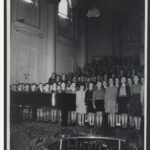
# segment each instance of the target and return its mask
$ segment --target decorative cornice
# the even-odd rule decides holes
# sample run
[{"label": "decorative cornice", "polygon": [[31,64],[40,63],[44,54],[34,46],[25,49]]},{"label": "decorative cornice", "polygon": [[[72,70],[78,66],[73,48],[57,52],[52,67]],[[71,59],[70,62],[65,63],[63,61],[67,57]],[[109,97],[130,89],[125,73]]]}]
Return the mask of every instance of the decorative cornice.
[{"label": "decorative cornice", "polygon": [[32,27],[29,26],[19,22],[15,22],[14,21],[13,26],[16,31],[17,32],[18,32],[28,35],[40,38],[44,38],[44,34],[40,29]]}]

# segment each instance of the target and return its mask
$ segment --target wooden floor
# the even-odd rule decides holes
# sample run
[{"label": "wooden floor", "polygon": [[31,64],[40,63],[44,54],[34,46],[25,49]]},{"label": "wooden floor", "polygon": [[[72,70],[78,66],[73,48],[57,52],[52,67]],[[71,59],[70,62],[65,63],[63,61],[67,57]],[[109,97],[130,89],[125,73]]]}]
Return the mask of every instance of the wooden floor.
[{"label": "wooden floor", "polygon": [[60,125],[56,124],[45,123],[33,122],[22,122],[24,123],[14,124],[16,125],[11,125],[11,140],[10,142],[11,150],[48,150],[49,145],[59,140],[61,135],[68,136],[79,136],[77,135],[84,136],[89,136],[91,135],[113,137],[125,139],[126,141],[132,145],[132,147],[137,147],[141,150],[143,149],[143,139],[144,135],[143,134],[143,130],[137,131],[139,130],[131,129],[113,128],[85,127],[80,127],[76,126],[62,127]]}]

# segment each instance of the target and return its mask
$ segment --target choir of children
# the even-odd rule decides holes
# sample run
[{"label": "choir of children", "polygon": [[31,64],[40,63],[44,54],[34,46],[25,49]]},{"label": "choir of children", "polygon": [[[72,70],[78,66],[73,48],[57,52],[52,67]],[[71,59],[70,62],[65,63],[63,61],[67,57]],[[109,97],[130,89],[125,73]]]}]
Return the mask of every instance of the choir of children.
[{"label": "choir of children", "polygon": [[[144,114],[144,83],[143,68],[139,66],[137,59],[131,59],[130,62],[124,59],[120,60],[112,57],[106,61],[105,59],[103,60],[93,61],[85,66],[82,70],[80,67],[76,73],[62,74],[62,76],[58,74],[53,73],[48,83],[43,84],[39,83],[38,85],[25,83],[23,84],[20,83],[11,85],[11,90],[21,92],[21,91],[26,92],[43,92],[55,94],[60,93],[71,93],[76,94],[76,111],[69,112],[68,119],[69,123],[76,123],[80,126],[85,126],[85,122],[90,126],[100,126],[105,125],[105,122],[111,127],[120,126],[123,128],[132,127],[139,129],[141,128],[141,121]],[[51,110],[51,121],[56,122],[61,115],[61,111],[53,107]]]}]

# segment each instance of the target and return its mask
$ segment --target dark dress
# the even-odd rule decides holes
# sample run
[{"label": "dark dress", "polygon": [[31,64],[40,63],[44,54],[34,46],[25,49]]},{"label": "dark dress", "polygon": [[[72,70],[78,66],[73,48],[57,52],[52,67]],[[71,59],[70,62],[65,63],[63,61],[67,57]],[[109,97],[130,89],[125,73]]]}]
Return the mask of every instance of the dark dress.
[{"label": "dark dress", "polygon": [[[130,88],[127,84],[125,87],[119,87],[117,93],[117,97],[118,109],[118,113],[121,114],[127,114],[128,112],[128,104],[130,100],[131,95]],[[123,91],[123,93],[120,91],[124,89],[121,88],[126,88],[124,90],[126,91]]]},{"label": "dark dress", "polygon": [[129,112],[130,116],[141,116],[142,114],[142,105],[140,99],[141,85],[139,84],[137,85],[132,85],[131,88],[131,97],[129,105]]},{"label": "dark dress", "polygon": [[93,99],[92,101],[93,95],[93,91],[87,90],[85,94],[85,102],[87,106],[87,112],[93,112],[91,113],[95,112],[94,108],[93,107]]},{"label": "dark dress", "polygon": [[98,90],[95,90],[93,93],[93,100],[95,100],[96,111],[100,111],[104,112],[104,103],[105,91],[102,89]]}]

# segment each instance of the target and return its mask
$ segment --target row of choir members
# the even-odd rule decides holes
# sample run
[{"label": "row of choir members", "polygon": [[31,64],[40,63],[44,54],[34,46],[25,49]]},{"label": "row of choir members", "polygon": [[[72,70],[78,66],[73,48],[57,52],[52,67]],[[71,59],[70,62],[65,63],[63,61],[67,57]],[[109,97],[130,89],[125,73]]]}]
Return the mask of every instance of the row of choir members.
[{"label": "row of choir members", "polygon": [[[55,82],[55,80],[51,81],[51,85],[49,81],[49,83],[42,84],[42,83],[37,84],[33,83],[34,84],[24,83],[12,84],[11,86],[11,90],[14,91],[23,92],[21,91],[28,92],[33,92],[37,91],[42,92],[49,92],[56,91],[61,92],[61,90],[64,91],[64,90],[69,92],[70,90],[70,92],[75,89],[76,90],[78,90],[81,84],[83,84],[84,85],[86,90],[88,89],[88,86],[91,81],[94,85],[94,87],[92,88],[96,89],[96,83],[100,81],[102,84],[102,86],[105,90],[106,88],[107,87],[109,83],[108,84],[108,80],[109,79],[105,80],[106,79],[102,80],[99,79],[95,81],[90,80],[90,78],[86,78],[86,80],[84,81],[80,79],[82,78],[79,78],[79,80],[71,82],[71,83],[67,81],[63,82]],[[112,79],[115,81],[113,81],[115,86],[118,87],[120,86],[120,82],[121,83],[119,78]],[[126,82],[130,87],[133,83],[133,80],[134,76],[133,78],[126,78]],[[141,80],[141,84],[143,82],[144,78],[142,76]]]},{"label": "row of choir members", "polygon": [[85,64],[83,68],[79,68],[77,72],[88,75],[103,74],[109,74],[109,77],[111,77],[110,74],[112,74],[119,77],[123,75],[124,76],[134,76],[136,74],[140,75],[143,72],[144,68],[143,66],[140,66],[140,62],[138,57],[137,56],[135,57],[132,56],[127,58],[128,57],[117,57],[112,56],[108,57],[104,57],[96,60],[94,59],[90,62]]},{"label": "row of choir members", "polygon": [[[85,85],[81,84],[79,89],[77,91],[76,87],[76,83],[72,83],[69,89],[67,90],[76,93],[76,112],[72,112],[70,113],[72,120],[75,120],[77,115],[79,125],[84,125],[85,118],[85,114],[88,114],[88,120],[90,125],[92,125],[96,122],[97,125],[101,126],[103,119],[103,117],[104,113],[109,115],[108,116],[108,121],[110,124],[110,126],[115,126],[115,122],[119,122],[118,123],[119,126],[120,124],[124,127],[126,127],[128,122],[128,118],[129,118],[130,126],[134,124],[137,129],[139,129],[141,124],[141,117],[143,113],[144,101],[144,82],[143,84],[144,78],[141,79],[143,85],[139,84],[139,80],[138,76],[134,76],[134,81],[132,85],[130,80],[129,79],[126,85],[126,78],[124,77],[121,78],[121,83],[119,87],[119,83],[119,80],[115,80],[116,81],[114,87],[114,80],[111,78],[110,77],[108,85],[104,82],[97,82],[96,87],[94,90],[93,83],[89,83],[88,85],[88,89],[85,89]],[[62,83],[59,90],[56,83],[53,83],[53,85],[49,86],[49,84],[45,84],[44,88],[40,83],[38,87],[39,88],[38,90],[42,92],[45,90],[45,92],[50,92],[50,88],[51,86],[51,91],[62,91],[66,92],[67,87],[66,89],[65,83]],[[23,87],[19,83],[16,90],[19,91],[23,91]],[[31,87],[31,91],[36,91],[36,85],[32,83]],[[26,84],[25,88],[24,86],[25,91],[29,91],[29,84]],[[55,118],[57,110],[53,109],[53,118]]]},{"label": "row of choir members", "polygon": [[77,92],[76,100],[77,106],[76,112],[78,113],[79,119],[79,124],[84,124],[84,116],[87,112],[88,114],[89,125],[93,125],[96,117],[96,124],[101,126],[103,119],[103,113],[108,114],[108,123],[109,123],[111,127],[115,127],[116,121],[119,127],[120,125],[125,128],[127,127],[129,121],[130,126],[134,126],[137,130],[141,128],[141,120],[143,115],[144,107],[144,82],[143,85],[139,84],[139,80],[138,76],[134,76],[134,85],[130,86],[126,84],[126,78],[124,77],[121,78],[121,85],[118,87],[114,86],[113,81],[113,79],[109,78],[109,85],[105,88],[107,89],[102,89],[102,83],[100,82],[97,83],[97,89],[93,91],[93,85],[91,82],[89,85],[89,89],[86,91],[84,91],[82,86],[80,87],[80,91]]}]

